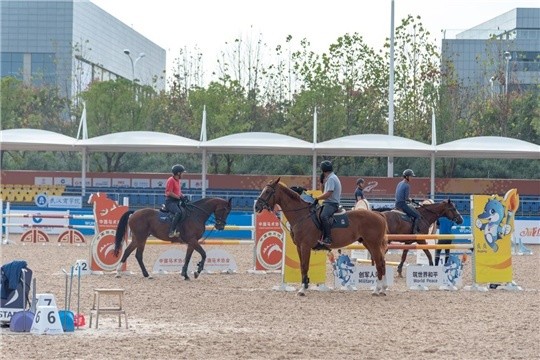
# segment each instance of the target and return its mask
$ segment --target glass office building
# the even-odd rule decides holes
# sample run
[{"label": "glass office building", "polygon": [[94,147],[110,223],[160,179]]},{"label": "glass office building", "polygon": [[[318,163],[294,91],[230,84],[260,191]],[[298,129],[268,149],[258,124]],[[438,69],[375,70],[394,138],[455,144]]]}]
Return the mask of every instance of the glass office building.
[{"label": "glass office building", "polygon": [[[0,41],[1,59],[0,70],[1,76],[13,76],[35,85],[46,84],[58,86],[62,94],[70,97],[85,89],[91,81],[112,79],[122,77],[130,80],[134,79],[141,84],[153,86],[157,90],[163,90],[165,86],[166,51],[94,4],[87,0],[0,0],[0,20],[1,26]],[[131,61],[135,62],[141,53],[145,54],[133,67]],[[123,52],[129,48],[131,59]]]},{"label": "glass office building", "polygon": [[462,86],[483,88],[492,93],[500,93],[506,91],[537,89],[540,82],[540,8],[517,8],[510,11],[470,29],[457,34],[455,39],[443,39],[442,44],[442,71],[448,74],[453,74]]}]

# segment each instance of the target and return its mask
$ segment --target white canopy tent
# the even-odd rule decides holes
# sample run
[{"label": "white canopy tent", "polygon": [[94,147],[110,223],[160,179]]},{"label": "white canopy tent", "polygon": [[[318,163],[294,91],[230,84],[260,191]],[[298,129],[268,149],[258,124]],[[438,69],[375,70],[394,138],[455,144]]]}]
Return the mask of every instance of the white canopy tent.
[{"label": "white canopy tent", "polygon": [[247,132],[228,135],[204,142],[200,145],[210,153],[241,154],[255,154],[278,155],[312,155],[313,151],[313,144],[306,141],[289,136],[275,133],[263,132]]},{"label": "white canopy tent", "polygon": [[322,155],[345,156],[395,157],[431,157],[431,193],[434,194],[435,182],[434,157],[434,146],[417,141],[397,136],[381,134],[357,134],[338,138],[319,143],[315,147],[317,154]]},{"label": "white canopy tent", "polygon": [[[274,133],[264,132],[246,132],[242,133],[233,134],[202,142],[200,146],[204,149],[203,158],[203,174],[202,183],[206,185],[206,153],[235,154],[280,155],[300,155],[313,156],[313,144],[308,142],[291,136]],[[203,186],[203,197],[205,194],[205,189]]]},{"label": "white canopy tent", "polygon": [[518,139],[502,137],[477,137],[462,139],[435,146],[396,136],[377,134],[364,134],[347,136],[318,143],[312,143],[286,135],[263,132],[252,132],[233,134],[210,140],[198,141],[183,137],[159,132],[133,131],[116,133],[80,140],[61,134],[41,129],[10,129],[0,131],[0,150],[35,151],[81,151],[83,155],[82,174],[82,192],[85,193],[86,157],[87,152],[146,152],[203,153],[203,195],[206,189],[206,153],[286,155],[304,155],[313,157],[314,175],[316,165],[315,160],[317,155],[348,156],[357,156],[432,157],[432,184],[434,181],[434,157],[477,158],[540,159],[540,146]]},{"label": "white canopy tent", "polygon": [[76,147],[77,139],[65,135],[50,131],[37,129],[20,128],[16,129],[8,129],[0,131],[0,150],[18,150],[22,151],[26,150],[31,151],[80,151]]},{"label": "white canopy tent", "polygon": [[401,137],[381,134],[357,134],[338,138],[318,143],[315,148],[319,155],[348,156],[360,156],[383,157],[393,156],[406,157],[428,157],[433,153],[434,149],[432,145],[426,144],[413,140]]},{"label": "white canopy tent", "polygon": [[490,136],[484,136],[480,137],[473,137],[461,139],[438,145],[435,147],[436,157],[474,158],[495,158],[518,159],[540,159],[540,146],[535,144],[514,138]]},{"label": "white canopy tent", "polygon": [[127,132],[119,132],[77,141],[77,146],[81,149],[83,154],[82,159],[82,194],[85,195],[86,180],[86,161],[87,153],[92,152],[166,152],[173,153],[177,152],[184,153],[201,153],[199,146],[201,142],[184,137],[160,132],[140,131],[129,131]]}]

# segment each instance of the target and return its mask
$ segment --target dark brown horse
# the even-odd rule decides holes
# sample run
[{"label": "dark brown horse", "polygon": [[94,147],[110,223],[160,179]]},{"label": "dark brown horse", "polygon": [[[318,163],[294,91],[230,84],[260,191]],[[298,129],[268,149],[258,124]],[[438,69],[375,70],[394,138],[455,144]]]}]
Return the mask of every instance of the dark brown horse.
[{"label": "dark brown horse", "polygon": [[215,219],[214,227],[218,230],[223,230],[226,224],[226,220],[232,208],[231,199],[227,201],[220,198],[206,198],[187,204],[185,218],[179,225],[178,229],[180,233],[180,237],[168,238],[170,223],[160,219],[160,211],[150,208],[145,208],[135,211],[129,211],[123,214],[119,221],[116,233],[114,255],[119,255],[128,225],[131,231],[132,239],[125,251],[117,268],[117,277],[120,277],[120,270],[132,251],[136,249],[135,255],[144,277],[150,277],[143,262],[143,253],[148,236],[153,236],[162,240],[187,244],[187,251],[181,274],[185,280],[189,280],[187,270],[193,251],[197,251],[202,258],[194,275],[196,279],[204,268],[206,253],[198,241],[205,231],[205,222],[213,215]]},{"label": "dark brown horse", "polygon": [[[310,252],[318,245],[318,241],[321,237],[321,231],[316,225],[312,218],[316,210],[313,205],[302,200],[299,195],[284,184],[279,182],[280,177],[265,186],[255,204],[255,211],[260,212],[264,209],[273,211],[276,204],[280,206],[290,225],[290,233],[299,255],[303,286],[300,287],[299,295],[304,295],[309,283],[308,273],[310,260]],[[349,224],[348,227],[333,228],[331,233],[333,241],[330,248],[342,248],[357,241],[363,244],[370,253],[377,270],[377,284],[372,295],[384,295],[387,288],[387,282],[385,274],[385,254],[387,249],[386,232],[386,221],[381,214],[365,210],[353,210],[346,213]]]},{"label": "dark brown horse", "polygon": [[[419,234],[426,234],[430,233],[430,227],[435,224],[440,217],[445,217],[459,224],[463,223],[463,218],[453,204],[450,199],[437,203],[422,203],[417,209],[421,216],[419,223]],[[395,210],[381,212],[386,218],[388,226],[388,234],[412,234],[412,223],[408,216],[402,212]],[[403,250],[401,259],[397,269],[398,275],[402,277],[402,270],[408,253],[408,249]],[[393,240],[392,242],[399,242],[407,244],[417,243],[420,244],[427,244],[427,240]],[[433,265],[433,260],[429,250],[423,249],[429,261],[429,265]]]}]

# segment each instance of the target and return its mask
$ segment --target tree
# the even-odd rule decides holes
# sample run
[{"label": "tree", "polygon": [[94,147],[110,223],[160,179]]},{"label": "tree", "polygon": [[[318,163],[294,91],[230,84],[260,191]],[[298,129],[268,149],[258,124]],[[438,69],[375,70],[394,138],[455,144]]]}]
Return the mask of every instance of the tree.
[{"label": "tree", "polygon": [[[436,46],[432,42],[429,31],[423,27],[420,16],[414,17],[410,15],[403,19],[395,31],[395,91],[394,98],[396,102],[395,113],[395,128],[398,135],[425,142],[431,138],[431,116],[438,99],[437,89],[440,79],[439,60],[440,56]],[[389,49],[389,40],[385,46]]]},{"label": "tree", "polygon": [[[153,123],[147,112],[153,108],[146,105],[150,103],[155,91],[150,87],[137,87],[133,82],[120,78],[119,79],[102,82],[98,81],[91,83],[88,89],[81,94],[82,98],[86,101],[87,113],[88,135],[92,137],[124,131],[146,130],[151,127]],[[125,153],[101,153],[92,155],[93,163],[98,171],[115,172],[122,168]]]}]

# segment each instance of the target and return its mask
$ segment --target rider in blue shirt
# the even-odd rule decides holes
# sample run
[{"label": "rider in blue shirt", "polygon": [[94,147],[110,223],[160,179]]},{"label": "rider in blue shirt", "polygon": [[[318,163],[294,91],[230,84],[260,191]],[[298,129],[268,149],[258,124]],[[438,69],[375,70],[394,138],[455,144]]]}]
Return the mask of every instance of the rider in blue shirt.
[{"label": "rider in blue shirt", "polygon": [[324,190],[323,194],[317,197],[316,200],[324,200],[321,215],[321,219],[323,231],[323,243],[326,245],[330,245],[332,241],[331,238],[331,228],[330,217],[338,210],[340,202],[342,189],[340,180],[333,171],[333,166],[331,162],[327,160],[321,162],[320,168],[324,177]]},{"label": "rider in blue shirt", "polygon": [[355,202],[357,202],[362,199],[365,199],[363,192],[363,188],[364,182],[365,182],[363,178],[359,178],[356,182],[357,187],[354,194],[355,198]]},{"label": "rider in blue shirt", "polygon": [[395,208],[404,212],[408,215],[413,218],[412,234],[416,234],[419,232],[418,225],[421,216],[417,210],[413,207],[407,203],[412,201],[409,196],[410,188],[409,181],[410,183],[410,178],[415,176],[414,172],[410,169],[406,169],[403,173],[403,180],[399,182],[396,188],[395,197]]}]

